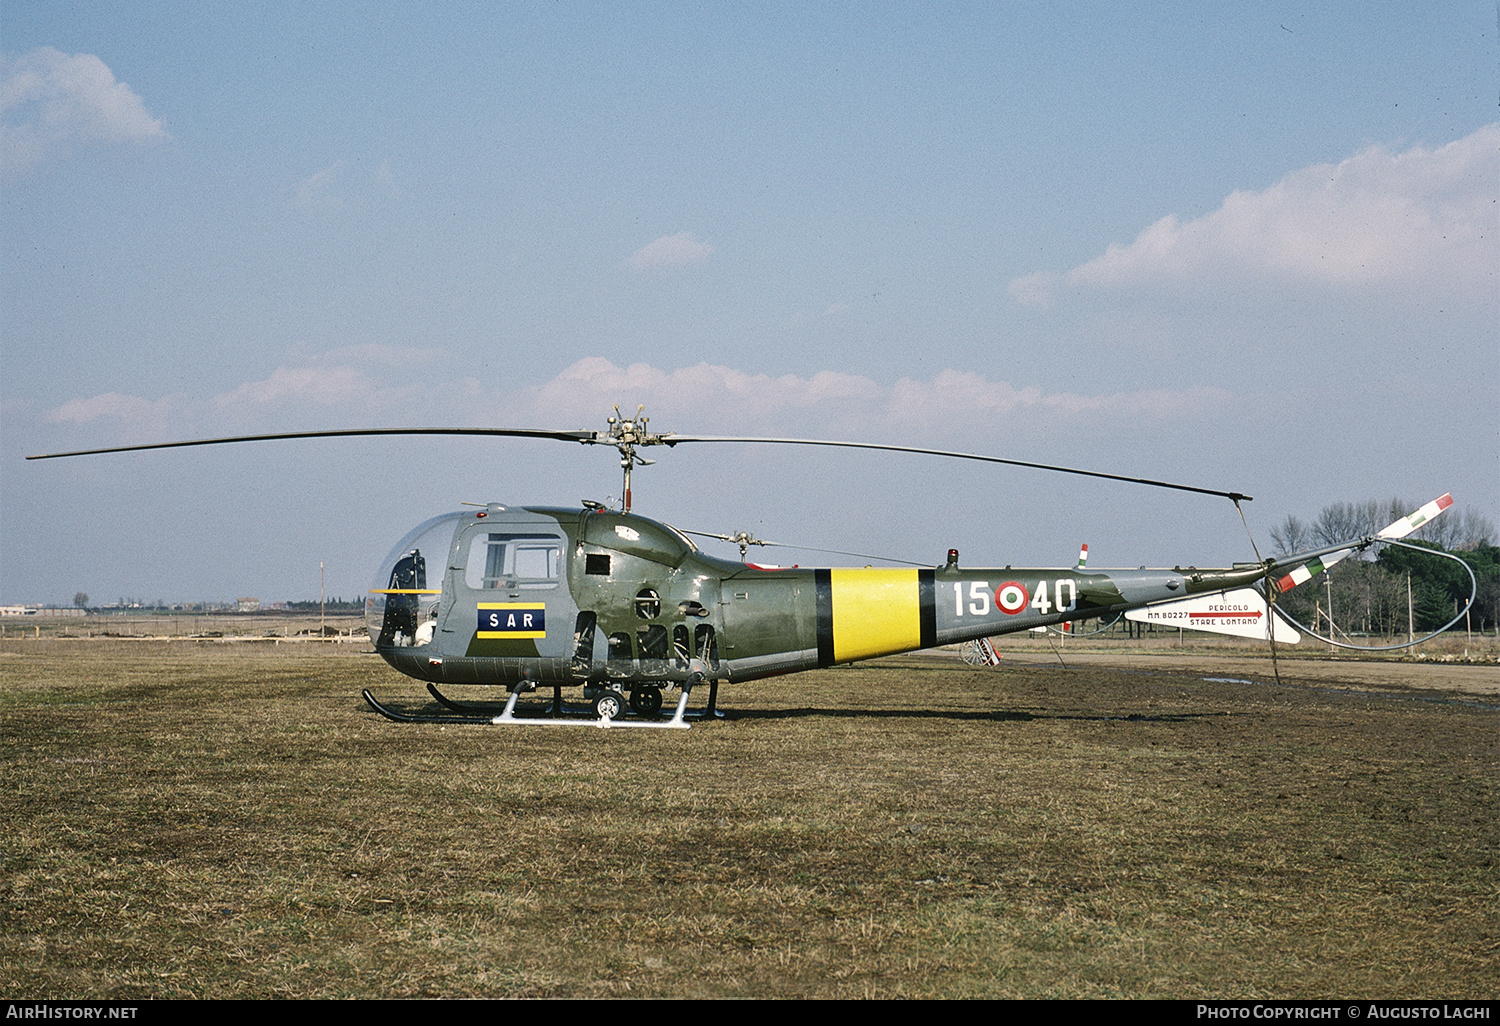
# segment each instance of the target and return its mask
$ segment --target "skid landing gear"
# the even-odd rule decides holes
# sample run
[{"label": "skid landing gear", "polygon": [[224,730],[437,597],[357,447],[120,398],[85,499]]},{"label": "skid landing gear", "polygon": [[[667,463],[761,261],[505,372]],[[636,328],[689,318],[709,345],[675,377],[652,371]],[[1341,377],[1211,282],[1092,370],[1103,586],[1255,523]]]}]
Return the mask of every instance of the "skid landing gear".
[{"label": "skid landing gear", "polygon": [[590,726],[607,729],[617,728],[650,729],[690,729],[691,725],[684,718],[691,688],[683,688],[673,717],[666,721],[624,719],[625,699],[621,693],[613,690],[606,690],[595,699],[594,706],[600,718],[593,721],[585,721],[565,719],[544,719],[516,718],[513,714],[519,692],[513,692],[502,714],[489,721],[495,725],[538,726]]},{"label": "skid landing gear", "polygon": [[379,702],[368,689],[364,689],[361,694],[373,710],[393,722],[412,723],[427,723],[482,724],[491,722],[491,717],[479,715],[437,714],[418,714],[408,713],[388,707]]},{"label": "skid landing gear", "polygon": [[426,688],[430,695],[441,705],[457,713],[469,716],[478,716],[488,719],[494,715],[495,703],[471,703],[454,701],[441,693],[433,684],[429,683]]},{"label": "skid landing gear", "polygon": [[[653,686],[635,688],[628,700],[620,691],[605,690],[593,700],[591,710],[598,718],[592,719],[562,715],[560,688],[555,690],[551,708],[554,718],[515,715],[516,704],[521,694],[531,688],[519,687],[511,691],[502,711],[496,716],[494,703],[472,703],[455,701],[442,694],[432,683],[426,688],[434,700],[450,712],[444,713],[409,713],[380,703],[367,688],[361,693],[373,710],[393,722],[520,726],[587,726],[599,728],[646,729],[690,729],[687,707],[692,688],[688,686],[683,688],[672,716],[666,720],[624,718],[627,706],[639,716],[656,716],[662,708],[662,694],[660,688]],[[691,718],[722,718],[723,714],[714,707],[717,689],[716,682],[711,682],[709,707]]]}]

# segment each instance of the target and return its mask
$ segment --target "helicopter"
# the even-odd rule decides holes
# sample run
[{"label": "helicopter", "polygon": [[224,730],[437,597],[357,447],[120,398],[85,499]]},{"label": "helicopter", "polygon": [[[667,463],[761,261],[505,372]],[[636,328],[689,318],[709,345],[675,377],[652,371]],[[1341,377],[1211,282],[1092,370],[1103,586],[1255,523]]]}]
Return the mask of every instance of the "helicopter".
[{"label": "helicopter", "polygon": [[[689,694],[707,684],[709,701],[693,718],[718,716],[717,687],[889,655],[1116,615],[1285,642],[1297,635],[1267,602],[1345,557],[1376,543],[1394,543],[1452,504],[1446,495],[1377,534],[1322,549],[1223,568],[1087,569],[1085,550],[1070,568],[964,568],[954,548],[941,566],[806,568],[738,562],[705,554],[684,531],[632,511],[632,470],[652,463],[639,449],[690,443],[756,442],[909,452],[1040,469],[1228,498],[1238,507],[1246,494],[984,455],[879,443],[652,433],[643,406],[629,419],[616,408],[605,432],[490,428],[355,429],[216,438],[39,455],[35,459],[296,438],[398,435],[483,435],[554,439],[616,448],[624,477],[620,509],[586,500],[580,508],[489,504],[433,516],[402,536],[381,563],[364,602],[365,623],[376,652],[395,670],[421,681],[445,712],[433,714],[399,711],[362,692],[373,710],[394,721],[687,729]],[[450,699],[437,685],[499,686],[509,692],[503,709]],[[517,699],[542,687],[553,690],[551,716],[517,715]],[[580,688],[594,718],[564,716],[563,688]],[[677,690],[676,711],[662,720],[664,694]],[[742,534],[717,537],[747,545],[767,543]]]}]

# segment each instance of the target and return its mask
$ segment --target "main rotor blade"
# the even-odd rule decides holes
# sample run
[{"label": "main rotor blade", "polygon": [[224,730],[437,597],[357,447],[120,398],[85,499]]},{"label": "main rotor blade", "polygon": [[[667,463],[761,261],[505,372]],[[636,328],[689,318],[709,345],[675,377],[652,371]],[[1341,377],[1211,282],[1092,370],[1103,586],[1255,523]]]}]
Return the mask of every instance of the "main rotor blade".
[{"label": "main rotor blade", "polygon": [[293,432],[216,438],[115,447],[27,456],[27,460],[35,460],[87,455],[261,441],[314,438],[409,435],[474,435],[528,437],[577,442],[581,444],[595,444],[600,433],[593,431],[553,431],[533,429],[469,428],[394,428],[390,429],[361,429]]},{"label": "main rotor blade", "polygon": [[856,448],[931,455],[1066,473],[1223,497],[1236,501],[1252,501],[1252,497],[1239,492],[1229,492],[1150,479],[1085,470],[1061,466],[961,452],[878,443],[761,437],[702,436],[665,433],[659,436],[662,443],[669,446],[690,442],[747,443],[809,445]]},{"label": "main rotor blade", "polygon": [[[475,428],[387,428],[292,432],[215,438],[126,446],[33,455],[25,458],[30,460],[260,441],[317,438],[417,435],[459,436],[463,435],[538,438],[575,442],[587,445],[599,444],[621,446],[618,439],[597,431],[555,431],[539,429]],[[664,444],[668,446],[692,442],[806,445],[852,448],[931,455],[1050,471],[1224,497],[1236,502],[1252,500],[1248,495],[1163,481],[971,453],[878,443],[768,437],[687,435],[669,433],[645,435],[633,441],[637,445]]]}]

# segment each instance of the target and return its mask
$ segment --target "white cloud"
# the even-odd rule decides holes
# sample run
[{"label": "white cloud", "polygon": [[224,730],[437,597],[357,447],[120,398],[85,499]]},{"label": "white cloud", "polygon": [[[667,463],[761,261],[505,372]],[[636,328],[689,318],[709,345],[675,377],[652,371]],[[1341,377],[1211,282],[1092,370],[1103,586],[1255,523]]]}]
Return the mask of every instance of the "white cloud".
[{"label": "white cloud", "polygon": [[712,409],[717,419],[748,416],[761,420],[791,409],[806,409],[816,404],[849,400],[873,400],[882,393],[879,385],[867,378],[825,370],[805,379],[790,374],[776,377],[705,363],[669,371],[639,362],[623,369],[601,357],[589,357],[576,362],[533,393],[532,406],[537,412],[565,410],[577,417],[597,419],[599,410],[610,408],[613,403],[629,404],[646,403],[648,413],[685,415],[697,410]]},{"label": "white cloud", "polygon": [[1092,416],[1165,419],[1202,414],[1232,402],[1234,397],[1223,389],[1201,386],[1183,390],[1155,389],[1091,396],[1068,392],[1046,392],[1034,386],[1018,389],[1005,381],[993,382],[971,371],[942,370],[929,382],[904,377],[891,388],[883,403],[885,415],[891,422],[930,429],[941,428],[946,422],[963,419],[988,423],[1009,416],[1043,417],[1051,424],[1073,417]]},{"label": "white cloud", "polygon": [[[642,403],[656,430],[714,434],[809,435],[863,440],[904,439],[913,435],[967,437],[1034,423],[1052,431],[1066,425],[1110,423],[1123,416],[1148,421],[1204,416],[1233,404],[1234,397],[1220,389],[1152,390],[1092,396],[1019,387],[968,371],[944,370],[926,380],[907,377],[887,386],[864,376],[833,371],[776,376],[707,363],[669,370],[642,363],[621,367],[602,357],[582,358],[543,385],[502,393],[470,378],[413,382],[413,372],[432,369],[422,351],[356,346],[298,365],[278,367],[267,378],[246,382],[203,401],[177,395],[155,400],[113,393],[71,400],[45,414],[45,420],[79,426],[110,420],[127,443],[138,436],[187,438],[197,435],[384,426],[478,425],[564,429],[600,428],[615,403],[630,417]],[[382,358],[405,353],[399,362]]]},{"label": "white cloud", "polygon": [[267,378],[245,383],[213,397],[204,407],[210,417],[244,432],[386,426],[401,427],[417,426],[417,421],[452,421],[455,409],[472,410],[488,404],[482,389],[473,378],[441,379],[441,351],[362,344],[312,357],[301,365],[277,367]]},{"label": "white cloud", "polygon": [[222,409],[245,404],[267,404],[290,400],[324,406],[335,406],[365,403],[381,387],[360,369],[347,366],[322,367],[278,368],[267,379],[245,383],[231,391],[214,397],[214,405]]},{"label": "white cloud", "polygon": [[155,401],[113,392],[109,392],[85,399],[73,399],[48,412],[44,418],[52,422],[79,425],[103,418],[113,419],[135,423],[164,423],[185,404],[186,397],[181,395],[168,396]]},{"label": "white cloud", "polygon": [[79,441],[75,447],[72,441],[56,445],[57,449],[178,440],[198,435],[197,403],[184,393],[152,399],[112,392],[89,397],[72,399],[43,414],[43,421],[82,430],[74,437]]},{"label": "white cloud", "polygon": [[167,138],[162,122],[150,116],[141,98],[123,83],[117,82],[111,69],[92,54],[69,55],[45,46],[6,63],[0,60],[0,178],[10,180],[55,154],[66,153],[75,146],[93,143],[152,142]]},{"label": "white cloud", "polygon": [[305,212],[340,211],[346,206],[367,208],[386,204],[400,199],[402,194],[388,160],[383,160],[370,171],[360,161],[341,158],[297,183],[289,190],[290,201]]},{"label": "white cloud", "polygon": [[670,371],[640,363],[622,368],[599,356],[582,359],[518,402],[505,404],[548,427],[585,427],[602,419],[601,413],[617,402],[628,417],[643,403],[657,430],[786,434],[796,431],[834,432],[857,440],[879,440],[916,430],[935,435],[971,433],[977,425],[994,425],[1007,416],[1056,425],[1078,418],[1103,419],[1126,416],[1150,419],[1202,416],[1230,405],[1235,397],[1221,389],[1202,387],[1183,390],[1155,389],[1095,396],[1021,388],[968,371],[942,370],[928,381],[906,377],[887,387],[863,376],[825,370],[804,378],[796,375],[773,376],[705,363]]},{"label": "white cloud", "polygon": [[1035,272],[1015,279],[1008,284],[1007,290],[1018,303],[1028,306],[1050,307],[1054,304],[1059,275],[1047,272]]},{"label": "white cloud", "polygon": [[713,247],[696,239],[691,232],[683,232],[661,237],[634,252],[627,264],[635,271],[662,270],[704,262],[713,254]]},{"label": "white cloud", "polygon": [[1268,286],[1297,281],[1319,284],[1371,283],[1400,288],[1446,287],[1492,292],[1500,259],[1496,227],[1496,182],[1500,180],[1500,124],[1493,124],[1438,149],[1413,148],[1400,152],[1374,146],[1337,164],[1319,164],[1293,172],[1265,191],[1232,193],[1216,211],[1186,222],[1169,215],[1144,230],[1128,245],[1114,244],[1094,259],[1061,275],[1039,272],[1012,279],[1007,290],[1022,305],[1048,306],[1063,288],[1136,288],[1153,285],[1201,285],[1231,281],[1239,285]]},{"label": "white cloud", "polygon": [[451,400],[473,408],[479,391],[472,379],[433,382],[427,372],[440,351],[362,344],[315,356],[296,366],[279,366],[266,378],[245,382],[205,400],[178,394],[155,400],[112,392],[85,398],[75,398],[45,413],[45,421],[82,426],[97,421],[114,421],[132,433],[186,437],[199,432],[296,430],[305,427],[309,413],[320,419],[346,418],[353,423],[329,423],[329,428],[373,426],[391,421],[410,427],[405,418],[423,419],[434,400]]},{"label": "white cloud", "polygon": [[298,204],[307,209],[340,209],[343,204],[342,196],[336,189],[345,172],[346,164],[345,160],[340,160],[299,183],[296,190],[296,199]]}]

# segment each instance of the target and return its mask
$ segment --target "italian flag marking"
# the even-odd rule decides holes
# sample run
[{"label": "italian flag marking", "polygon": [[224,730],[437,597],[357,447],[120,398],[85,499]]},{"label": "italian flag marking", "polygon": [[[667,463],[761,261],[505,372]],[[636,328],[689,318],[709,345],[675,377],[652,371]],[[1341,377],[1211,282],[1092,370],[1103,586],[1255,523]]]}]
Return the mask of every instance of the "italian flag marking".
[{"label": "italian flag marking", "polygon": [[1453,502],[1451,494],[1446,494],[1422,507],[1414,513],[1391,525],[1380,533],[1378,537],[1392,539],[1403,538],[1451,506]]},{"label": "italian flag marking", "polygon": [[1315,559],[1275,581],[1278,592],[1286,592],[1310,579],[1323,571],[1325,567],[1321,559]]}]

